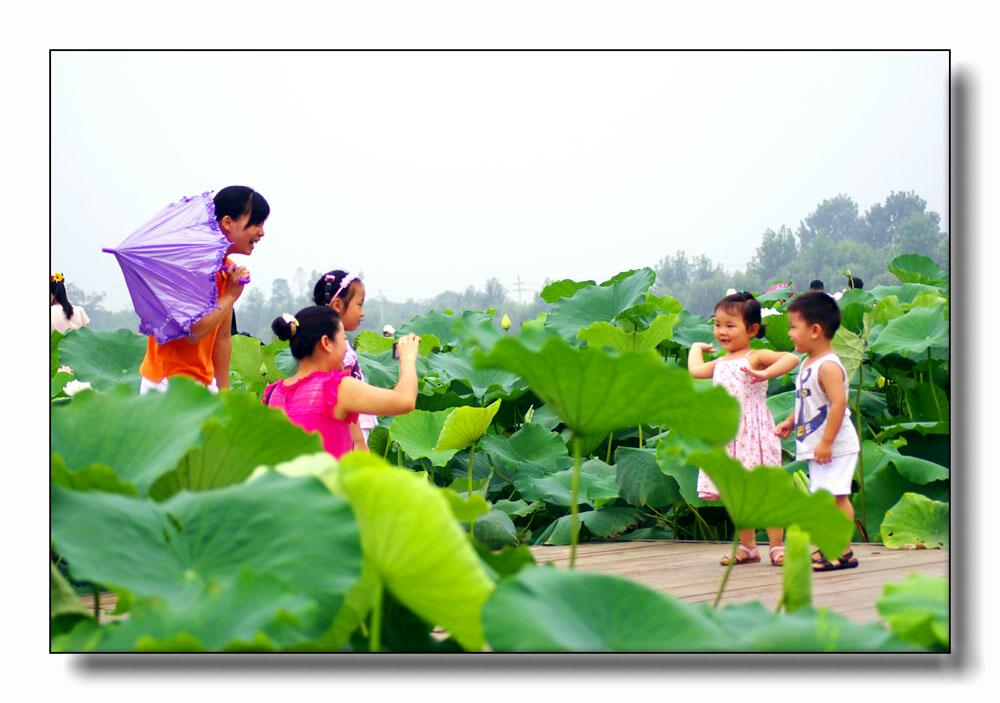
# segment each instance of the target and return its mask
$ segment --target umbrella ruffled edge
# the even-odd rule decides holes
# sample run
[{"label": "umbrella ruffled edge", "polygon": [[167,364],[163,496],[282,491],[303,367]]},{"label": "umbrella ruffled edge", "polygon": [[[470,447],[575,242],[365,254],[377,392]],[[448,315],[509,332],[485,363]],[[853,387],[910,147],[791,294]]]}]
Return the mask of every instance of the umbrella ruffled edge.
[{"label": "umbrella ruffled edge", "polygon": [[[217,308],[218,298],[218,292],[215,278],[218,272],[222,269],[227,255],[228,247],[221,249],[216,259],[215,271],[209,275],[209,280],[212,284],[210,291],[210,304],[200,312],[186,319],[174,320],[181,328],[181,333],[161,337],[163,329],[167,325],[167,321],[155,328],[140,319],[139,332],[147,336],[154,336],[158,344],[165,344],[191,335],[191,327],[208,314]],[[212,229],[222,235],[223,241],[228,242],[218,225],[214,200],[211,196],[211,190],[200,194],[205,201],[206,207],[209,214],[209,224]]]}]

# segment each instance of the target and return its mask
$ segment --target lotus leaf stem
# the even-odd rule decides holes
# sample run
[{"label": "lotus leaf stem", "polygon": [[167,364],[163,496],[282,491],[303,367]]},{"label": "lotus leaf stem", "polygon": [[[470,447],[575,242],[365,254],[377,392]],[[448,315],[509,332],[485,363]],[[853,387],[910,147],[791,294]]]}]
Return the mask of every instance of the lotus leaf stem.
[{"label": "lotus leaf stem", "polygon": [[100,588],[95,584],[91,587],[93,588],[94,602],[94,616],[97,621],[100,622]]},{"label": "lotus leaf stem", "polygon": [[613,432],[609,434],[607,448],[607,455],[605,463],[610,465],[611,461],[611,457],[612,441],[614,433]]},{"label": "lotus leaf stem", "polygon": [[[476,445],[473,443],[470,448],[470,452],[467,470],[467,498],[470,500],[473,492],[473,479],[472,481],[473,465]],[[474,524],[475,520],[474,519],[469,522],[469,532],[471,536],[474,536]]]},{"label": "lotus leaf stem", "polygon": [[[858,498],[860,503],[861,523],[867,527],[864,491],[865,476],[864,472],[863,453],[859,451],[858,456],[858,464],[856,468],[856,472],[858,479],[859,491]],[[855,418],[856,428],[859,444],[862,440],[861,423],[861,400],[864,360],[864,350],[862,353],[862,361],[858,373],[858,382],[855,405]]]},{"label": "lotus leaf stem", "polygon": [[369,635],[369,652],[380,652],[380,636],[383,596],[383,587],[380,579],[374,591],[371,619],[371,627]]},{"label": "lotus leaf stem", "polygon": [[581,467],[581,440],[574,430],[573,436],[574,462],[572,475],[570,499],[571,533],[569,568],[575,568],[575,563],[576,550],[579,534],[579,521],[577,501],[579,486]]},{"label": "lotus leaf stem", "polygon": [[714,601],[712,607],[717,608],[722,596],[726,584],[730,575],[731,570],[735,563],[735,557],[739,542],[739,532],[734,526],[734,533],[732,550],[718,590]]},{"label": "lotus leaf stem", "polygon": [[639,448],[643,448],[643,435],[642,426],[641,423],[638,427],[638,436]]}]

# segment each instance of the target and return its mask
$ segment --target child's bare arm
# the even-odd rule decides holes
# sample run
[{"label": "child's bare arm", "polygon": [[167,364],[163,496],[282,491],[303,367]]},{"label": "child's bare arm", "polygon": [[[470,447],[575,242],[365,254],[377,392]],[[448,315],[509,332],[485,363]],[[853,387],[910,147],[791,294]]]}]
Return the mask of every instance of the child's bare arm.
[{"label": "child's bare arm", "polygon": [[702,355],[705,351],[713,353],[717,350],[710,344],[702,342],[695,342],[692,345],[688,355],[688,370],[692,377],[702,379],[711,378],[714,370],[715,360],[705,362]]},{"label": "child's bare arm", "polygon": [[785,375],[794,369],[799,364],[799,358],[794,354],[769,350],[754,350],[748,357],[748,367],[744,371],[754,377],[754,382],[764,382]]},{"label": "child's bare arm", "polygon": [[825,428],[823,434],[814,451],[814,459],[819,463],[826,463],[830,461],[832,444],[839,431],[846,412],[846,395],[843,383],[844,376],[842,370],[835,362],[824,362],[819,369],[819,385],[829,399],[829,406]]}]

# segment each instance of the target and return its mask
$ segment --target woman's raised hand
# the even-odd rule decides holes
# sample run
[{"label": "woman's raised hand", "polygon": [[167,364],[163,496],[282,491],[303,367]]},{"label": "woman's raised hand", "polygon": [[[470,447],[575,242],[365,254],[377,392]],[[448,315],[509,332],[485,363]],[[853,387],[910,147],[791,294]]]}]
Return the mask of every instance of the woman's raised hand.
[{"label": "woman's raised hand", "polygon": [[411,333],[402,336],[397,343],[397,355],[401,363],[405,361],[415,362],[416,358],[418,354],[420,339],[417,335]]}]

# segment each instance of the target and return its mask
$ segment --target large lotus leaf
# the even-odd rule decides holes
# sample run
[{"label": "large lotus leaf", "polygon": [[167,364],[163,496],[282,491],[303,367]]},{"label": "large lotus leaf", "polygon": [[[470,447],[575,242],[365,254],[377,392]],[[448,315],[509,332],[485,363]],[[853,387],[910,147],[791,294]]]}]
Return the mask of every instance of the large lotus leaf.
[{"label": "large lotus leaf", "polygon": [[[865,471],[864,502],[865,527],[870,540],[879,541],[880,527],[885,514],[891,508],[896,505],[905,493],[910,492],[920,493],[935,500],[949,500],[949,481],[944,480],[932,481],[926,484],[918,484],[904,478],[879,446],[867,440],[862,443],[862,449]],[[855,496],[856,514],[861,518],[860,496]]]},{"label": "large lotus leaf", "polygon": [[540,425],[529,423],[508,438],[497,435],[488,435],[483,438],[480,446],[490,457],[494,463],[497,472],[504,478],[512,482],[524,482],[527,478],[548,475],[567,468],[571,463],[566,445],[559,435]]},{"label": "large lotus leaf", "polygon": [[465,449],[474,444],[483,436],[499,409],[501,401],[497,400],[488,407],[482,408],[467,406],[455,408],[446,418],[434,450],[441,451],[452,449],[457,450]]},{"label": "large lotus leaf", "polygon": [[811,608],[812,600],[811,590],[812,574],[812,568],[810,552],[809,534],[801,529],[797,525],[793,525],[784,532],[784,561],[782,569],[782,590],[781,603],[785,612],[793,612],[805,608]]},{"label": "large lotus leaf", "polygon": [[524,422],[535,424],[542,426],[549,430],[554,430],[557,425],[561,422],[558,416],[546,404],[539,407],[530,409],[530,415],[526,413]]},{"label": "large lotus leaf", "polygon": [[371,330],[367,330],[359,333],[355,338],[353,346],[356,352],[362,352],[377,355],[391,349],[396,340]]},{"label": "large lotus leaf", "polygon": [[224,392],[222,396],[225,412],[206,421],[202,428],[202,440],[187,452],[173,470],[160,476],[149,489],[149,496],[155,500],[162,500],[181,490],[198,491],[209,490],[242,482],[256,466],[271,465],[290,460],[299,455],[323,451],[322,437],[316,432],[307,432],[290,422],[282,410],[265,406],[253,394]]},{"label": "large lotus leaf", "polygon": [[241,335],[234,335],[232,339],[232,347],[230,364],[232,369],[238,372],[247,390],[253,393],[261,393],[266,385],[284,377],[275,364],[274,347],[267,351],[258,339]]},{"label": "large lotus leaf", "polygon": [[794,344],[789,336],[789,321],[787,313],[782,313],[778,315],[769,315],[762,320],[765,326],[765,335],[768,342],[777,350],[790,352],[794,351]]},{"label": "large lotus leaf", "polygon": [[879,623],[858,624],[826,609],[815,610],[802,608],[792,613],[780,615],[765,608],[760,602],[755,601],[714,610],[701,603],[701,608],[724,631],[730,643],[726,651],[767,652],[908,652],[921,650],[897,637]]},{"label": "large lotus leaf", "polygon": [[934,307],[943,306],[946,320],[949,315],[949,301],[947,297],[935,292],[927,292],[916,295],[910,304],[911,309],[918,307]]},{"label": "large lotus leaf", "polygon": [[65,462],[59,454],[53,454],[50,463],[51,483],[73,490],[84,492],[94,490],[133,496],[137,494],[135,486],[129,483],[123,483],[111,468],[103,464],[93,464],[89,466],[80,467],[72,471],[67,468]]},{"label": "large lotus leaf", "polygon": [[845,369],[849,383],[853,381],[858,372],[864,359],[864,341],[861,337],[845,327],[841,327],[837,331],[832,341],[832,349],[838,356]]},{"label": "large lotus leaf", "polygon": [[58,372],[50,379],[50,398],[63,397],[64,399],[68,395],[64,392],[64,388],[67,383],[75,379],[72,374],[64,372]]},{"label": "large lotus leaf", "polygon": [[[577,504],[588,504],[595,508],[599,508],[612,499],[618,497],[618,489],[615,469],[598,459],[592,459],[583,463],[580,469],[579,484],[577,494]],[[573,469],[569,469],[541,477],[528,477],[523,481],[524,488],[520,490],[522,497],[530,501],[541,500],[551,504],[568,507],[571,501],[571,486],[573,478]]]},{"label": "large lotus leaf", "polygon": [[698,468],[687,461],[688,448],[674,435],[669,435],[656,443],[656,458],[659,469],[667,477],[671,479],[677,484],[680,495],[687,504],[695,508],[699,507],[719,505],[717,501],[706,501],[698,497],[697,488]]},{"label": "large lotus leaf", "polygon": [[517,544],[517,530],[508,514],[502,511],[493,509],[475,520],[473,534],[475,538],[492,549],[498,549]]},{"label": "large lotus leaf", "polygon": [[947,421],[923,421],[921,422],[907,422],[887,425],[883,425],[874,438],[878,442],[882,442],[907,432],[915,431],[922,435],[943,435],[948,436],[950,433],[950,423]]},{"label": "large lotus leaf", "polygon": [[[617,539],[624,533],[636,526],[640,519],[639,510],[629,507],[606,507],[600,509],[580,512],[578,516],[581,533],[584,527],[591,534],[600,539]],[[565,515],[554,521],[534,539],[534,544],[566,545],[571,543],[572,515]]]},{"label": "large lotus leaf", "polygon": [[616,318],[627,332],[648,328],[655,319],[666,313],[674,315],[674,324],[679,320],[679,316],[683,308],[680,302],[674,297],[668,294],[658,296],[648,291],[644,295],[644,300],[622,311]]},{"label": "large lotus leaf", "polygon": [[668,506],[682,499],[677,482],[663,473],[657,463],[655,450],[626,447],[618,447],[615,452],[615,470],[619,496],[629,504],[636,507],[647,506],[657,507]]},{"label": "large lotus leaf", "polygon": [[882,597],[875,601],[876,609],[888,621],[892,631],[907,641],[922,647],[946,650],[949,646],[949,585],[947,579],[913,572],[904,581],[885,583]]},{"label": "large lotus leaf", "polygon": [[687,350],[695,342],[715,343],[712,325],[708,317],[692,314],[685,310],[679,314],[680,319],[674,327],[672,341]]},{"label": "large lotus leaf", "polygon": [[583,288],[597,285],[595,281],[591,280],[583,281],[575,281],[571,279],[562,279],[546,285],[540,292],[539,295],[546,303],[555,303],[561,299],[571,297],[578,291]]},{"label": "large lotus leaf", "polygon": [[783,284],[773,289],[755,296],[759,302],[779,302],[787,300],[795,293],[794,289],[791,285]]},{"label": "large lotus leaf", "polygon": [[412,318],[400,328],[399,334],[413,333],[419,336],[426,335],[432,335],[438,339],[442,348],[455,345],[460,339],[459,335],[452,329],[459,318],[452,314],[445,314],[434,310]]},{"label": "large lotus leaf", "polygon": [[400,446],[411,459],[429,458],[434,466],[445,466],[458,450],[456,449],[435,450],[447,418],[455,409],[434,412],[417,410],[394,418],[389,426],[389,438]]},{"label": "large lotus leaf", "polygon": [[891,548],[947,548],[949,541],[949,504],[931,499],[923,495],[909,492],[904,494],[898,503],[887,511],[881,525],[880,531],[885,545]]},{"label": "large lotus leaf", "polygon": [[922,458],[901,454],[892,442],[887,442],[877,445],[867,442],[865,444],[871,453],[865,455],[865,460],[869,461],[869,456],[877,462],[873,468],[889,463],[895,466],[900,475],[907,480],[920,485],[950,478],[950,472],[948,468]]},{"label": "large lotus leaf", "polygon": [[340,482],[344,492],[350,501],[360,526],[365,558],[373,563],[382,581],[397,599],[429,623],[442,626],[467,650],[480,650],[484,642],[480,614],[481,607],[493,590],[493,584],[484,571],[476,554],[455,519],[451,509],[439,490],[411,472],[394,468],[368,453],[353,452],[342,457]]},{"label": "large lotus leaf", "polygon": [[903,283],[911,282],[937,286],[944,284],[947,280],[947,273],[938,266],[933,260],[926,256],[913,253],[899,255],[887,264],[888,271],[893,274]]},{"label": "large lotus leaf", "polygon": [[596,322],[578,332],[577,338],[583,340],[591,347],[602,347],[621,352],[632,350],[639,351],[654,349],[663,341],[670,338],[678,317],[672,314],[661,315],[654,319],[648,328],[640,332],[627,332],[620,327],[603,321]]},{"label": "large lotus leaf", "polygon": [[[74,578],[93,581],[118,591],[121,597],[161,599],[169,608],[194,613],[218,612],[218,619],[238,628],[247,599],[256,608],[270,609],[259,622],[268,623],[261,631],[279,647],[312,640],[328,628],[361,570],[361,550],[357,527],[349,505],[312,478],[289,478],[269,473],[254,482],[201,493],[181,493],[162,503],[94,492],[80,493],[52,487],[51,534],[55,548],[67,559]],[[313,603],[290,614],[272,586],[281,583],[285,593],[307,598]],[[268,580],[266,597],[240,583]],[[246,641],[246,634],[232,634],[232,638]],[[188,624],[177,620],[177,628]],[[163,639],[163,631],[152,634]]]},{"label": "large lotus leaf", "polygon": [[586,327],[597,321],[611,322],[624,310],[635,304],[652,285],[655,279],[655,272],[649,267],[632,272],[608,286],[588,286],[580,289],[570,297],[557,301],[546,319],[545,328],[567,339],[574,339],[581,328]]},{"label": "large lotus leaf", "polygon": [[950,403],[946,391],[933,382],[925,381],[907,389],[904,393],[907,412],[908,417],[912,420],[926,420],[945,421],[949,419]]},{"label": "large lotus leaf", "polygon": [[384,352],[378,356],[357,352],[358,362],[367,383],[382,388],[393,388],[399,380],[399,370],[398,363],[392,359],[390,352]]},{"label": "large lotus leaf", "polygon": [[529,350],[517,340],[512,338],[499,341],[489,355],[477,354],[477,365],[501,367],[520,375],[535,394],[553,409],[563,422],[580,435],[607,435],[616,429],[644,424],[666,425],[675,431],[720,444],[729,440],[737,430],[739,403],[720,387],[697,390],[686,371],[666,367],[655,351],[627,352],[616,357],[598,349],[579,349],[558,338],[550,338],[539,351]]},{"label": "large lotus leaf", "polygon": [[895,295],[889,295],[878,300],[873,309],[873,319],[874,323],[883,327],[891,320],[905,314],[906,309]]},{"label": "large lotus leaf", "polygon": [[486,351],[492,348],[496,341],[506,336],[508,332],[502,331],[491,318],[471,319],[460,317],[454,322],[454,331],[459,337],[462,345],[474,345]]},{"label": "large lotus leaf", "polygon": [[779,468],[757,467],[750,472],[720,449],[692,453],[689,459],[708,473],[717,487],[732,521],[738,528],[787,527],[795,524],[809,533],[814,544],[827,554],[840,554],[849,542],[855,525],[836,507],[834,497],[824,490],[807,496],[797,489],[790,474]]},{"label": "large lotus leaf", "polygon": [[909,282],[894,286],[877,286],[871,289],[870,293],[877,301],[889,296],[895,296],[899,302],[908,305],[913,301],[916,296],[925,293],[940,293],[940,289],[936,287],[920,283]]},{"label": "large lotus leaf", "polygon": [[489,644],[494,651],[640,652],[665,651],[729,650],[731,642],[703,611],[633,581],[610,575],[529,566],[499,584],[483,609],[483,622]]},{"label": "large lotus leaf", "polygon": [[132,484],[143,495],[158,476],[174,468],[187,451],[199,441],[202,425],[208,418],[221,410],[222,400],[202,386],[181,376],[171,380],[168,391],[151,393],[141,396],[124,387],[106,394],[87,392],[77,395],[72,402],[52,409],[51,447],[53,452],[61,455],[70,471],[99,463],[109,466],[123,483]]},{"label": "large lotus leaf", "polygon": [[79,598],[68,581],[59,571],[54,564],[50,563],[50,620],[71,615],[71,619],[84,618],[92,618],[92,614]]},{"label": "large lotus leaf", "polygon": [[882,355],[896,353],[903,356],[920,358],[930,347],[946,347],[948,343],[948,324],[943,313],[943,306],[934,308],[926,307],[913,308],[902,316],[889,321],[870,348],[871,353]]},{"label": "large lotus leaf", "polygon": [[435,354],[428,363],[431,369],[441,372],[448,378],[462,383],[470,388],[478,400],[487,402],[497,398],[510,398],[518,396],[523,385],[516,374],[501,369],[474,367],[471,356],[462,356],[455,353]]},{"label": "large lotus leaf", "polygon": [[293,357],[289,348],[284,348],[275,352],[275,364],[278,371],[286,377],[294,375],[297,371],[298,365],[298,361]]},{"label": "large lotus leaf", "polygon": [[137,393],[140,385],[139,367],[145,355],[147,343],[147,338],[125,329],[110,331],[95,331],[85,327],[68,333],[59,343],[58,350],[59,363],[72,367],[77,380],[89,382],[94,390],[109,390],[119,384],[127,384],[133,393]]},{"label": "large lotus leaf", "polygon": [[62,364],[59,359],[58,346],[64,336],[63,334],[53,329],[50,334],[50,378],[54,377]]}]

